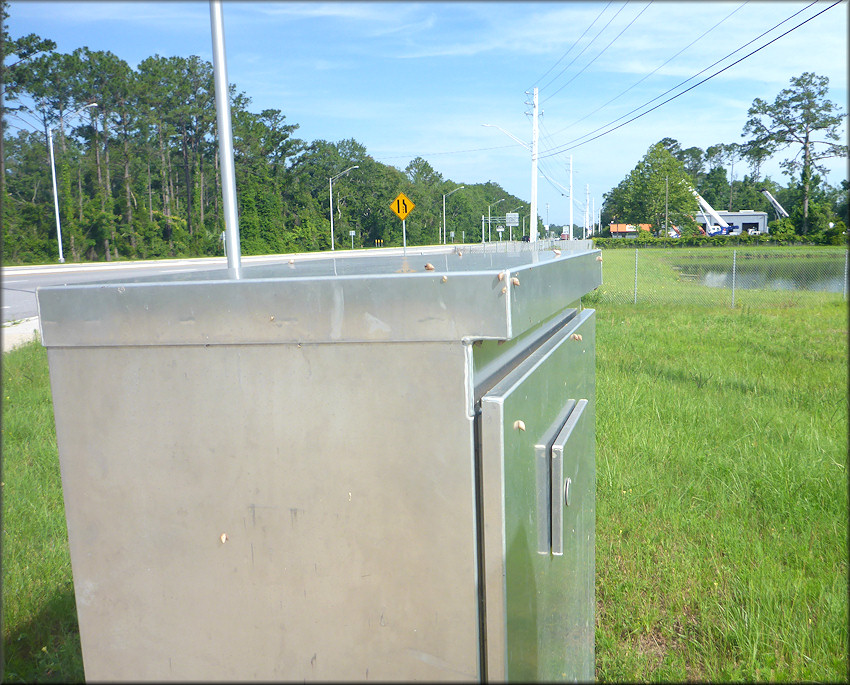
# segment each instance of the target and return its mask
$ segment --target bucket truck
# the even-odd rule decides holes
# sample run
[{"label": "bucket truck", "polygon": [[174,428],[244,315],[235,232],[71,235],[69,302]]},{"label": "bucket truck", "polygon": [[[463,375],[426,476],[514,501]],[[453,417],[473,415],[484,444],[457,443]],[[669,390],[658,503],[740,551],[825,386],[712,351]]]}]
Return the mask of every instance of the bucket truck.
[{"label": "bucket truck", "polygon": [[[685,185],[695,197],[698,202],[706,224],[706,232],[709,236],[733,234],[738,227],[728,224],[713,208],[694,188],[687,184]],[[708,218],[709,215],[717,224],[712,225]]]},{"label": "bucket truck", "polygon": [[781,217],[789,217],[788,213],[767,189],[761,189],[760,192],[764,194],[771,204],[775,210],[777,215],[777,219]]}]

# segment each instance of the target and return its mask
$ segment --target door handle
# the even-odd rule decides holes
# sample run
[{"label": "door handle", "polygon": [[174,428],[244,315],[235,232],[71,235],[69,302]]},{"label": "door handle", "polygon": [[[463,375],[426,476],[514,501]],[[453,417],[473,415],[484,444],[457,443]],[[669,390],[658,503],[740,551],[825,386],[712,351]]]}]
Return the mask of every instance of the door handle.
[{"label": "door handle", "polygon": [[588,403],[588,399],[579,399],[554,441],[551,450],[551,550],[553,555],[563,555],[563,523],[564,507],[570,505],[570,488],[572,484],[571,478],[564,478],[564,455],[569,441]]},{"label": "door handle", "polygon": [[537,502],[537,552],[542,555],[549,555],[551,551],[551,498],[553,490],[551,479],[551,457],[553,442],[576,405],[575,400],[571,399],[566,403],[553,423],[535,445],[536,492]]}]

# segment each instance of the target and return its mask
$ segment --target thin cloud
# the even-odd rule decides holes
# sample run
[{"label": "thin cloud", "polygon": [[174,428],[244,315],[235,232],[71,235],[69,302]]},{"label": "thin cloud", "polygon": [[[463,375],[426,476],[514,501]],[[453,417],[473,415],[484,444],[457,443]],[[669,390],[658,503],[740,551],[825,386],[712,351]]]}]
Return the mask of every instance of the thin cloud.
[{"label": "thin cloud", "polygon": [[206,4],[195,2],[181,3],[173,2],[14,2],[14,15],[32,19],[40,16],[49,15],[52,21],[59,21],[67,25],[80,25],[105,24],[118,21],[147,26],[169,31],[192,29],[198,26],[200,21],[209,24],[209,10]]}]

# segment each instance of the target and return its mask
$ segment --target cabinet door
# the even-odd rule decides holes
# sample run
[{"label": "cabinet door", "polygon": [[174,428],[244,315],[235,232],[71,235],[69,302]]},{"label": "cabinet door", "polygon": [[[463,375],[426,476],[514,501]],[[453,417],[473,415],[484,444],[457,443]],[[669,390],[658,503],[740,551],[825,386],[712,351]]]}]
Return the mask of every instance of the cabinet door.
[{"label": "cabinet door", "polygon": [[483,509],[483,545],[488,679],[522,681],[562,679],[593,680],[594,674],[595,441],[594,436],[595,366],[595,322],[593,310],[585,310],[541,346],[482,397],[480,410],[481,505]]}]

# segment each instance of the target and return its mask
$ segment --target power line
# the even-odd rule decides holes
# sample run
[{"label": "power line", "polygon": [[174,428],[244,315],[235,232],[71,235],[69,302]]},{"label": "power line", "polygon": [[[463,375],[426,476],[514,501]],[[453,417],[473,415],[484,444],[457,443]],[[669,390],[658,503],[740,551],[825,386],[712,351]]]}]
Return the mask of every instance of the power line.
[{"label": "power line", "polygon": [[570,79],[562,85],[554,92],[549,95],[550,99],[573,81],[604,53],[615,41],[619,39],[622,34],[631,27],[634,23],[648,8],[652,4],[652,0],[650,0],[644,7],[631,21],[626,27],[621,30],[619,34],[612,39],[606,47],[601,51]]},{"label": "power line", "polygon": [[[538,78],[536,82],[540,81],[544,78],[572,51],[591,28],[613,2],[613,0],[610,0],[606,6],[602,10],[599,14],[584,31],[581,35],[563,55],[540,77]],[[533,85],[526,90],[532,90]]]},{"label": "power line", "polygon": [[554,133],[553,135],[559,134],[586,119],[596,113],[621,97],[647,79],[695,44],[727,20],[745,6],[750,0],[744,0],[738,7],[678,52],[673,55],[651,72],[646,75],[610,100],[591,112]]},{"label": "power line", "polygon": [[444,155],[458,154],[474,152],[495,150],[509,148],[519,146],[517,143],[500,146],[481,148],[459,150],[435,152],[395,155],[384,155],[376,156],[375,159],[392,159],[409,158],[418,156],[420,157]]},{"label": "power line", "polygon": [[[556,151],[552,149],[545,151],[540,154],[548,156],[550,154],[559,154],[567,149],[573,149],[564,146],[569,146],[589,136],[591,136],[595,133],[612,125],[636,112],[668,94],[687,83],[706,71],[727,59],[732,55],[748,46],[790,20],[813,5],[816,4],[816,0],[815,0],[806,6],[772,27],[758,36],[743,45],[735,50],[729,53],[720,59],[716,61],[702,70],[696,74],[681,82],[659,95],[645,103],[642,104],[635,108],[618,118],[592,131],[564,144],[560,147],[565,149],[560,149]],[[645,114],[657,108],[657,107],[643,113]],[[769,42],[763,46],[759,50],[766,46],[770,44]],[[594,140],[597,138],[592,138],[589,140],[584,142],[590,142],[590,140]],[[632,119],[624,123],[629,123],[635,119]],[[658,106],[660,106],[671,100],[668,100]],[[730,64],[729,66],[732,66],[737,63]],[[684,94],[687,90],[678,95]],[[818,15],[815,15],[809,19],[813,18]],[[747,55],[744,59],[751,55]],[[780,35],[777,39],[782,37]],[[611,129],[612,131],[617,129]],[[585,143],[578,143],[583,144]]]},{"label": "power line", "polygon": [[[702,71],[650,101],[615,120],[591,132],[562,145],[559,149],[548,150],[541,154],[541,158],[556,155],[578,147],[610,133],[640,118],[692,90],[725,71],[743,61],[827,11],[836,5],[840,4],[845,0],[838,0],[833,4],[749,53],[683,91],[625,122],[598,135],[578,143],[582,139],[616,122],[659,98],[691,80],[711,67],[721,62],[743,48],[738,48]],[[797,14],[792,16],[763,33],[759,38],[768,33]],[[805,9],[816,3],[812,1]],[[748,45],[758,39],[754,39],[745,45]]]},{"label": "power line", "polygon": [[540,91],[549,86],[553,82],[571,66],[596,40],[601,34],[619,14],[625,7],[627,3],[624,3],[617,12],[583,49],[578,55],[572,59],[570,63],[566,66],[548,82],[539,88]]}]

